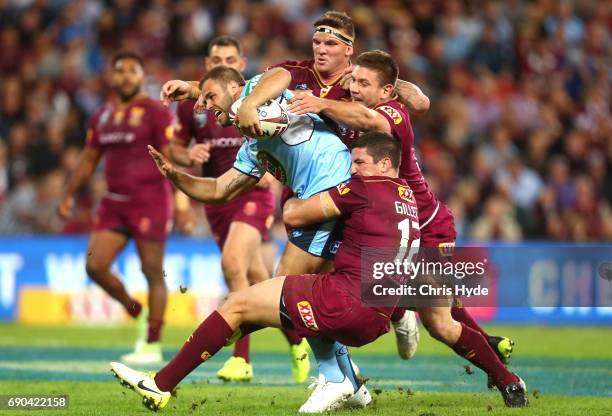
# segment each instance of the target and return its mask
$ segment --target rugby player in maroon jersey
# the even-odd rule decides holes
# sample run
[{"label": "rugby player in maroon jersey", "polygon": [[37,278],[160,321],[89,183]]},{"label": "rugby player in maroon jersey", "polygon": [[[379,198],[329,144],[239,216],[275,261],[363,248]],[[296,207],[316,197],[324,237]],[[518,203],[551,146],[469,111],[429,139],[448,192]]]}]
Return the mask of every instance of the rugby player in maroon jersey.
[{"label": "rugby player in maroon jersey", "polygon": [[[122,357],[125,362],[141,364],[161,363],[162,359],[160,338],[167,298],[167,289],[164,281],[163,262],[166,238],[172,226],[172,190],[167,181],[159,179],[159,173],[146,152],[146,145],[158,146],[166,155],[173,135],[173,115],[158,101],[146,96],[143,90],[144,71],[142,58],[134,52],[125,51],[116,55],[112,62],[112,86],[117,98],[106,103],[95,112],[90,121],[85,145],[77,168],[69,177],[58,210],[59,215],[65,219],[69,218],[74,204],[73,194],[88,181],[101,159],[105,159],[104,172],[108,190],[97,209],[87,251],[86,270],[89,277],[122,305],[130,316],[138,318],[146,332],[142,334],[136,345],[135,351]],[[121,280],[111,269],[112,264],[131,238],[135,240],[142,271],[148,283],[148,316],[140,302],[128,294]]]},{"label": "rugby player in maroon jersey", "polygon": [[[439,201],[431,191],[419,167],[414,150],[414,139],[408,112],[405,107],[394,98],[393,88],[398,72],[397,66],[390,55],[382,51],[372,51],[361,54],[356,60],[356,65],[352,73],[350,90],[353,102],[338,102],[317,97],[307,93],[297,93],[289,108],[293,112],[300,114],[308,112],[322,113],[348,128],[343,128],[342,140],[349,146],[364,131],[380,131],[391,134],[401,145],[402,161],[400,168],[400,177],[407,180],[413,191],[418,205],[422,246],[445,249],[454,246],[456,236],[452,214],[443,202]],[[490,336],[475,322],[464,308],[455,306],[451,308],[442,307],[417,309],[423,323],[433,337],[453,348],[460,355],[472,350],[476,351],[475,355],[470,354],[468,359],[481,368],[509,359],[512,343],[508,338]],[[486,370],[487,374],[494,377],[491,381],[493,385],[500,386],[500,381],[495,379],[495,374]],[[496,355],[487,354],[479,355],[485,349],[491,349]],[[466,349],[468,344],[476,347]],[[485,361],[491,359],[494,363]]]},{"label": "rugby player in maroon jersey", "polygon": [[[276,206],[274,195],[270,187],[271,176],[267,175],[251,190],[224,204],[204,204],[204,210],[215,239],[222,253],[221,262],[223,272],[229,291],[234,292],[271,277],[262,254],[262,241],[268,239],[268,231],[273,221]],[[171,157],[177,164],[188,167],[201,165],[203,177],[217,177],[232,168],[238,151],[245,138],[234,125],[223,126],[218,123],[213,113],[209,111],[194,111],[195,100],[185,100],[178,103],[177,112],[179,124],[170,148]],[[204,66],[207,71],[221,65],[233,68],[241,72],[245,69],[247,61],[242,52],[242,47],[237,39],[229,36],[222,36],[211,40]],[[216,375],[226,381],[250,381],[254,374],[249,355],[249,335],[236,341],[233,354]],[[292,331],[283,331],[289,343],[292,360],[292,374],[295,382],[301,383],[307,380],[310,366],[305,341]],[[195,145],[188,147],[191,139],[195,139]]]}]

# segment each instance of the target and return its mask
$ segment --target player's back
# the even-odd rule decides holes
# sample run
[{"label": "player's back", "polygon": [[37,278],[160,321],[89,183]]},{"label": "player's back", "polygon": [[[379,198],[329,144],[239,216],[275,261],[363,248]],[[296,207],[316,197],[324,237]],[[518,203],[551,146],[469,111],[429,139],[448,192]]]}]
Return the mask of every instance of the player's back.
[{"label": "player's back", "polygon": [[94,148],[102,152],[105,158],[104,167],[108,189],[111,193],[133,197],[149,191],[169,193],[169,186],[151,161],[146,148],[149,144],[159,149],[168,144],[173,134],[172,115],[159,101],[146,97],[138,98],[126,105],[120,105],[116,103],[107,103],[96,112],[92,118],[87,136],[87,146]]},{"label": "player's back", "polygon": [[349,182],[341,184],[334,190],[330,191],[337,206],[346,217],[342,242],[335,257],[335,265],[336,271],[360,276],[361,270],[361,258],[363,250],[371,248],[378,249],[382,248],[389,249],[404,247],[409,247],[420,238],[418,219],[418,209],[411,189],[404,179],[379,176],[363,177],[354,175]]},{"label": "player's back", "polygon": [[[408,111],[405,106],[396,100],[390,100],[375,107],[374,110],[383,116],[388,122],[391,129],[391,134],[400,142],[402,158],[399,172],[399,176],[407,181],[414,194],[419,210],[419,217],[421,225],[429,223],[439,212],[441,203],[431,191],[418,164],[414,148],[414,135]],[[351,143],[359,136],[360,132],[349,129],[342,129],[342,139],[345,144],[350,147]]]}]

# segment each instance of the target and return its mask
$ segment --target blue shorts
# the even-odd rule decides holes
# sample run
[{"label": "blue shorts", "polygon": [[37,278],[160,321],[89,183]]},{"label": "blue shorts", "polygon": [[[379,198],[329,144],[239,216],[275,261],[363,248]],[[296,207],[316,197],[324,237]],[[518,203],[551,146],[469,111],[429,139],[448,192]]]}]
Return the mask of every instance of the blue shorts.
[{"label": "blue shorts", "polygon": [[315,256],[323,258],[327,260],[333,259],[340,244],[342,239],[342,234],[343,222],[336,219],[302,228],[295,228],[289,231],[288,236],[289,241],[301,249]]}]

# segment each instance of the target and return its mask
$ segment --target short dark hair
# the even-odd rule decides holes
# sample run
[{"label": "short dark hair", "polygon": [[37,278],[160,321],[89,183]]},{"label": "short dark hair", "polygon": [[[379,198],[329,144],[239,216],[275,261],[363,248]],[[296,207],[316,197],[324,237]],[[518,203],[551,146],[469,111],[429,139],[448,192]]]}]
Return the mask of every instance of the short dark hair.
[{"label": "short dark hair", "polygon": [[222,81],[225,85],[232,81],[237,82],[240,86],[244,86],[246,83],[244,78],[242,74],[236,69],[225,66],[219,66],[212,69],[206,73],[199,83],[201,88],[203,84],[206,80],[213,79],[211,80]]},{"label": "short dark hair", "polygon": [[329,26],[342,32],[350,36],[353,40],[355,37],[355,30],[353,21],[351,17],[347,14],[343,12],[335,11],[328,11],[320,17],[315,21],[313,25],[315,28],[319,26]]},{"label": "short dark hair", "polygon": [[136,52],[129,50],[123,50],[118,52],[113,56],[112,61],[112,66],[114,67],[118,61],[125,59],[131,59],[137,61],[140,66],[144,69],[144,62],[142,56]]},{"label": "short dark hair", "polygon": [[232,36],[227,35],[223,35],[214,38],[209,42],[207,51],[207,55],[210,56],[213,46],[232,46],[236,48],[240,56],[243,56],[243,51],[242,46],[239,40]]},{"label": "short dark hair", "polygon": [[379,132],[368,132],[358,137],[352,144],[351,148],[365,148],[367,152],[373,159],[376,164],[378,162],[387,156],[391,161],[393,168],[398,169],[401,163],[401,147],[399,141],[387,133]]},{"label": "short dark hair", "polygon": [[355,62],[356,65],[371,69],[377,72],[379,76],[379,82],[383,85],[391,84],[395,86],[398,76],[399,70],[397,65],[389,53],[379,50],[372,50],[374,51],[364,52],[358,56]]}]

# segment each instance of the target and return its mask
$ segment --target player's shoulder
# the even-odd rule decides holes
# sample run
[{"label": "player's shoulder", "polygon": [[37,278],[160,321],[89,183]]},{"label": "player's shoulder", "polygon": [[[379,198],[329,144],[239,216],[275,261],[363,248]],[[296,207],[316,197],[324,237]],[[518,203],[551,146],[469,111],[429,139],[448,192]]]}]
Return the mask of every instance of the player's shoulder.
[{"label": "player's shoulder", "polygon": [[393,120],[394,124],[399,124],[405,121],[409,120],[409,115],[407,110],[405,106],[397,100],[393,99],[378,105],[374,108],[377,112],[383,113]]},{"label": "player's shoulder", "polygon": [[271,66],[268,69],[279,67],[289,70],[307,70],[312,68],[315,60],[304,60],[300,61],[292,60],[286,60]]}]

